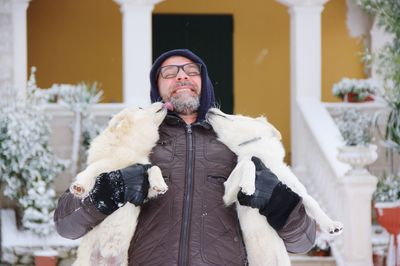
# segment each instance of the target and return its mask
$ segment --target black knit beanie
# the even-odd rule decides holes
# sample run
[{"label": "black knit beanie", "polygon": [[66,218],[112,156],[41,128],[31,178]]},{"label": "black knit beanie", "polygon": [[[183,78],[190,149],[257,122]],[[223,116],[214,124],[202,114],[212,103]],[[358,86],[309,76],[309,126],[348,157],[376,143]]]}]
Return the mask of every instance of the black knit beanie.
[{"label": "black knit beanie", "polygon": [[175,50],[171,50],[160,55],[155,61],[152,67],[150,72],[151,92],[150,91],[151,102],[161,101],[162,99],[159,93],[157,82],[157,74],[158,70],[163,62],[170,57],[175,56],[182,56],[187,58],[191,60],[196,63],[200,63],[202,65],[201,70],[201,77],[202,83],[200,99],[200,106],[198,110],[198,114],[197,121],[201,121],[205,119],[205,115],[210,107],[214,106],[215,101],[214,90],[212,83],[208,75],[207,67],[201,58],[200,58],[188,49],[177,49]]}]

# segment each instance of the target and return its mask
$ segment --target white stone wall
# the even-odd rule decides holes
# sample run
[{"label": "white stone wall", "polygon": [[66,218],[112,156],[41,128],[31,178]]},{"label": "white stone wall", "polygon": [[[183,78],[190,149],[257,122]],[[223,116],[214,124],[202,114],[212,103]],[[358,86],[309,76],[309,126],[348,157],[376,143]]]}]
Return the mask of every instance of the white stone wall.
[{"label": "white stone wall", "polygon": [[6,90],[12,86],[13,78],[12,74],[13,44],[12,33],[13,35],[12,26],[12,5],[11,0],[0,0],[0,104],[5,101],[4,95],[6,94]]}]

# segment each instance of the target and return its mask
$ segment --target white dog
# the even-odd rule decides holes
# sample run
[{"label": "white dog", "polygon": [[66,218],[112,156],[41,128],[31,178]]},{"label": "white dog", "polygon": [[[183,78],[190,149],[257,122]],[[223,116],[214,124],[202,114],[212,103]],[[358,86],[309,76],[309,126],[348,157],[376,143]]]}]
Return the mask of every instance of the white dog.
[{"label": "white dog", "polygon": [[[155,103],[146,108],[126,108],[112,118],[107,128],[97,137],[93,141],[88,152],[88,167],[77,176],[76,181],[70,186],[70,191],[78,197],[86,197],[94,185],[97,176],[102,173],[120,169],[136,163],[149,164],[149,155],[159,138],[158,128],[165,117],[167,112],[162,103]],[[128,265],[128,249],[135,230],[140,209],[131,203],[127,203],[110,215],[103,221],[84,236],[78,250],[77,259],[73,265],[79,266],[100,265]],[[150,186],[148,196],[150,198],[166,192],[167,188],[160,170],[157,166],[153,166],[148,171]]]},{"label": "white dog", "polygon": [[307,193],[306,189],[283,161],[285,152],[281,142],[281,134],[263,117],[253,118],[237,115],[228,115],[213,107],[207,114],[207,119],[218,135],[218,139],[234,152],[238,157],[238,163],[225,183],[225,192],[223,200],[227,206],[236,202],[238,216],[243,234],[250,266],[285,266],[290,265],[290,260],[285,248],[283,241],[272,227],[268,224],[266,219],[256,209],[240,205],[237,201],[237,195],[240,189],[247,195],[252,195],[255,191],[255,166],[251,160],[253,156],[257,157],[277,176],[280,181],[288,186],[302,198],[306,211],[319,225],[321,229],[335,235],[342,233],[343,225],[339,222],[332,221],[322,210],[316,201]]}]

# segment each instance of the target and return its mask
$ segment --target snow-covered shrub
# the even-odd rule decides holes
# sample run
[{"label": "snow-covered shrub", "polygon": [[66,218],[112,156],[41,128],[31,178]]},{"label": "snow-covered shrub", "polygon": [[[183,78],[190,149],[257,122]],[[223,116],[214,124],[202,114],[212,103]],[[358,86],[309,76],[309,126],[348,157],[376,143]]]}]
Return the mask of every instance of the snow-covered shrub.
[{"label": "snow-covered shrub", "polygon": [[371,129],[372,127],[372,121],[371,117],[358,111],[354,109],[350,109],[343,111],[343,113],[335,119],[336,122],[343,139],[346,143],[346,145],[352,146],[359,145],[363,145],[365,146],[371,143],[373,137],[373,133]]},{"label": "snow-covered shrub", "polygon": [[384,175],[381,179],[379,179],[376,190],[373,195],[375,202],[393,202],[400,201],[400,176],[394,175],[396,176],[388,176]]},{"label": "snow-covered shrub", "polygon": [[4,106],[0,106],[0,182],[4,184],[4,195],[11,199],[16,201],[22,215],[22,227],[39,235],[48,235],[52,230],[52,218],[51,213],[55,206],[55,192],[51,187],[53,180],[65,167],[66,163],[55,156],[49,145],[50,130],[49,123],[49,116],[43,111],[41,98],[36,88],[33,86],[28,87],[26,95],[20,95],[15,97],[16,100]]}]

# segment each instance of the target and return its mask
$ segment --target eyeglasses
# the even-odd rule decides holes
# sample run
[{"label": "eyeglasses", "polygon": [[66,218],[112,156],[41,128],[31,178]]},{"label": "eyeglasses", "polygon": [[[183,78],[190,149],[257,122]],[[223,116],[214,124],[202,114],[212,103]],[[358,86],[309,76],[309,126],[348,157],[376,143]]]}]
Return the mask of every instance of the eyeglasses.
[{"label": "eyeglasses", "polygon": [[162,78],[167,79],[175,78],[179,72],[180,68],[181,69],[189,76],[196,76],[201,74],[201,64],[199,63],[186,63],[188,64],[180,65],[167,65],[160,68],[159,68],[158,72],[161,76]]}]

